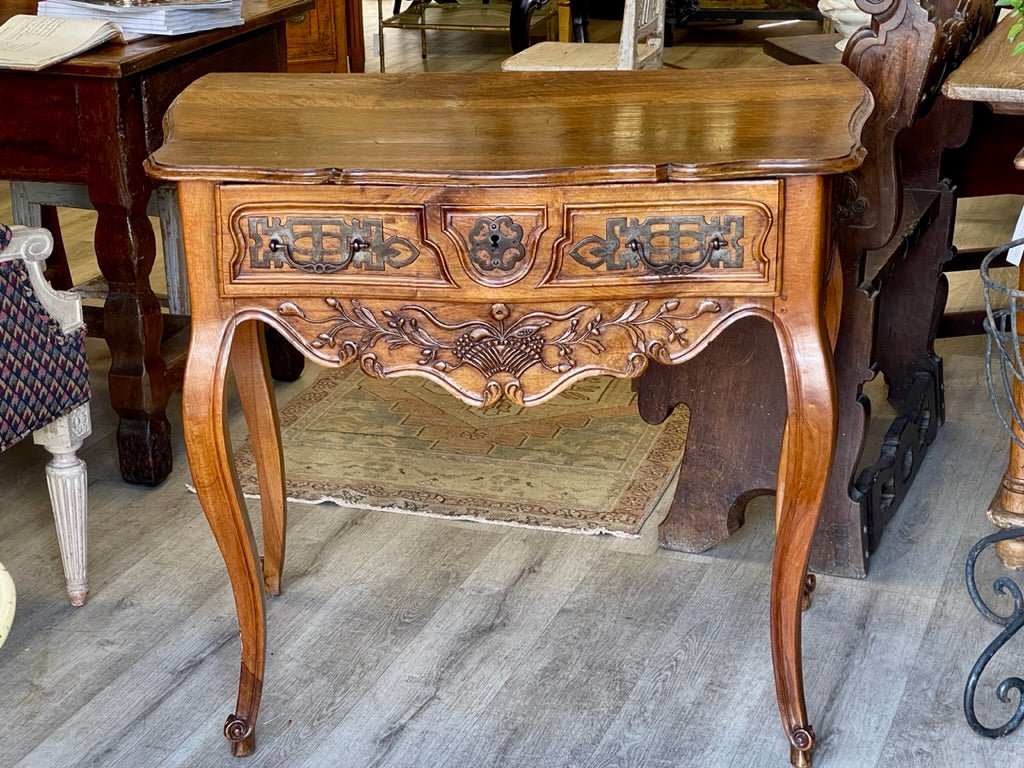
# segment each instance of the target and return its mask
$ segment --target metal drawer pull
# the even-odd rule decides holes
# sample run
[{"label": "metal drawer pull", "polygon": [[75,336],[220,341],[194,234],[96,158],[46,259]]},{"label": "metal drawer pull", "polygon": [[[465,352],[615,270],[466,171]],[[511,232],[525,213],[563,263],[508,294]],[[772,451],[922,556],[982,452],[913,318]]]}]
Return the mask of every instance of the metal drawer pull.
[{"label": "metal drawer pull", "polygon": [[[627,249],[636,254],[640,261],[651,271],[661,275],[674,275],[687,274],[700,268],[706,262],[706,258],[697,265],[682,263],[669,263],[657,264],[651,261],[644,242],[633,236],[626,243]],[[709,249],[708,253],[720,250],[728,244],[717,233],[707,241]]]},{"label": "metal drawer pull", "polygon": [[369,252],[371,249],[371,244],[359,237],[354,237],[350,243],[350,258],[354,258],[357,253],[364,252]]}]

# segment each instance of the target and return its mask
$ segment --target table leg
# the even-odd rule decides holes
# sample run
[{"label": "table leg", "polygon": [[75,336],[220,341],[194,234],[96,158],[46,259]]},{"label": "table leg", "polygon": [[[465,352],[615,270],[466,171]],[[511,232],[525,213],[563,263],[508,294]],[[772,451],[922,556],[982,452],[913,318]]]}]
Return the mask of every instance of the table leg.
[{"label": "table leg", "polygon": [[[1024,450],[1012,439],[1009,443],[1008,467],[989,506],[988,517],[998,528],[1007,529],[1024,526]],[[1024,539],[1008,539],[995,544],[994,548],[998,556],[1007,568],[1024,569]],[[1015,380],[1013,390],[1014,406],[1020,413],[1024,413],[1024,387],[1020,382]],[[1024,441],[1024,431],[1015,421],[1013,425],[1014,434]]]},{"label": "table leg", "polygon": [[[232,369],[251,439],[259,481],[264,542],[263,577],[267,593],[279,595],[285,550],[286,506],[284,466],[277,409],[267,361],[265,337],[260,322],[248,320],[237,328],[231,356]],[[282,343],[288,343],[278,336]]]},{"label": "table leg", "polygon": [[120,419],[116,437],[122,476],[130,483],[158,485],[171,471],[172,453],[166,406],[172,387],[161,352],[163,325],[161,309],[149,281],[156,254],[154,231],[145,212],[152,188],[142,166],[146,153],[141,96],[126,80],[100,83],[85,79],[79,90],[82,134],[101,138],[89,155],[89,195],[98,214],[94,245],[98,263],[109,289],[103,316],[104,335],[111,354],[109,378],[111,404]]},{"label": "table leg", "polygon": [[[1018,439],[1009,441],[1008,467],[989,506],[988,515],[991,522],[1001,529],[1008,529],[1024,526],[1024,449],[1018,444],[1018,440],[1024,441],[1024,429],[1015,418],[1012,422],[1013,435]],[[994,547],[997,555],[1006,567],[1016,569],[1024,569],[1024,540],[1015,538],[997,542]],[[1024,383],[1014,378],[1013,387],[1013,408],[1018,413],[1024,414]],[[1024,291],[1024,270],[1020,270],[1018,281],[1018,289]]]},{"label": "table leg", "polygon": [[[225,723],[224,734],[232,743],[232,751],[235,756],[251,755],[255,748],[255,726],[262,694],[265,654],[265,611],[261,570],[246,506],[239,487],[227,426],[225,402],[225,386],[233,332],[231,322],[222,320],[200,320],[194,317],[190,354],[183,387],[183,413],[184,433],[192,476],[198,498],[224,559],[234,595],[241,639],[241,669],[236,707]],[[250,372],[254,366],[237,363],[241,354],[257,346],[255,322],[239,333],[239,350],[235,357],[235,371]],[[243,395],[252,396],[261,389],[254,376],[244,375],[248,382],[241,387]]]},{"label": "table leg", "polygon": [[[787,412],[779,460],[776,509],[776,543],[773,557],[770,598],[771,643],[777,699],[784,728],[791,745],[791,763],[799,768],[810,766],[815,737],[807,716],[802,671],[801,622],[810,552],[827,487],[837,437],[837,400],[834,361],[824,315],[825,258],[828,241],[828,227],[799,226],[800,221],[823,221],[822,211],[830,197],[828,185],[814,188],[820,180],[794,179],[787,184],[787,208],[784,226],[789,235],[782,261],[783,279],[773,316],[786,382]],[[820,254],[815,263],[807,264],[806,253]]]},{"label": "table leg", "polygon": [[832,359],[824,332],[816,329],[810,313],[802,321],[794,316],[799,305],[813,307],[812,303],[793,302],[793,312],[778,319],[776,325],[786,373],[788,410],[778,473],[776,540],[771,579],[771,641],[778,702],[784,727],[791,744],[791,761],[794,766],[809,766],[815,736],[808,721],[803,691],[801,637],[801,615],[810,550],[826,486],[836,435],[836,400],[832,370]]},{"label": "table leg", "polygon": [[352,73],[363,73],[365,69],[365,44],[364,39],[362,5],[361,0],[346,3],[346,38],[348,50],[348,71]]}]

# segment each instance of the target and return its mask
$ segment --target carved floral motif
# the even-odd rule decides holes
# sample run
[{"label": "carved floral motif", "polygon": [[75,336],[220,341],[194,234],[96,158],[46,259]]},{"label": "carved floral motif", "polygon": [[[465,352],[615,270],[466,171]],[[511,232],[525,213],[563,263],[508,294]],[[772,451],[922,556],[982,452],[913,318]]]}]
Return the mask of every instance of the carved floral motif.
[{"label": "carved floral motif", "polygon": [[[489,318],[448,321],[426,307],[409,303],[397,309],[374,310],[360,301],[326,298],[329,315],[317,318],[290,300],[277,306],[280,316],[298,318],[313,326],[327,326],[308,342],[315,350],[336,349],[339,362],[346,363],[358,358],[368,374],[384,377],[389,365],[411,356],[402,352],[414,351],[414,366],[436,373],[441,381],[451,381],[451,374],[469,366],[485,378],[482,393],[477,399],[489,406],[502,397],[523,404],[522,376],[538,368],[556,377],[570,378],[583,362],[592,363],[611,349],[612,360],[602,361],[631,376],[640,373],[649,358],[670,363],[672,348],[679,350],[690,344],[685,323],[705,314],[721,312],[720,302],[703,298],[691,312],[680,311],[680,302],[674,299],[652,304],[649,300],[635,301],[608,317],[596,304],[579,304],[563,311],[528,309],[517,316],[512,307],[501,302],[490,305]],[[466,385],[465,377],[460,375],[460,384]]]}]

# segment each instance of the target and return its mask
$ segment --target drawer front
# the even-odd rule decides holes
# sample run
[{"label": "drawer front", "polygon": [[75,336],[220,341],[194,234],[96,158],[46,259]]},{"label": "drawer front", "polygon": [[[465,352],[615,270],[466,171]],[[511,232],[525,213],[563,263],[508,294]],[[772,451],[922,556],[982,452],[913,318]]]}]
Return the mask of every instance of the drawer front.
[{"label": "drawer front", "polygon": [[422,205],[381,205],[354,203],[337,205],[303,202],[241,204],[229,212],[229,242],[223,243],[222,276],[229,295],[256,292],[263,286],[314,285],[451,286],[442,255],[437,248],[426,240],[425,211]]},{"label": "drawer front", "polygon": [[502,188],[307,186],[225,186],[220,192],[222,289],[225,295],[260,295],[268,286],[293,287],[321,296],[343,286],[357,286],[369,296],[381,292],[444,296],[468,288],[485,301],[575,295],[592,287],[606,294],[627,297],[640,287],[654,295],[773,295],[777,290],[780,182],[758,182]]},{"label": "drawer front", "polygon": [[777,243],[769,239],[774,219],[772,206],[761,201],[712,200],[695,202],[628,203],[620,201],[604,203],[565,203],[564,210],[565,241],[560,249],[557,267],[549,280],[553,284],[621,285],[655,281],[724,282],[770,286]]}]

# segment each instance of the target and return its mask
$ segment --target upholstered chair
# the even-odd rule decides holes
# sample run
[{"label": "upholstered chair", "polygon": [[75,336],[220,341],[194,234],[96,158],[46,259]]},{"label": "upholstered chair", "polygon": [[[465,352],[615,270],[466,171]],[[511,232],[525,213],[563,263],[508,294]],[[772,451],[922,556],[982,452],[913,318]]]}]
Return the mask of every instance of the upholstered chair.
[{"label": "upholstered chair", "polygon": [[54,291],[43,276],[43,265],[54,244],[48,230],[0,226],[0,451],[6,450],[30,434],[53,455],[45,470],[70,602],[74,605],[84,604],[88,593],[86,566],[87,478],[85,463],[75,454],[91,431],[87,364],[84,347],[85,332],[80,299],[74,294]]}]

